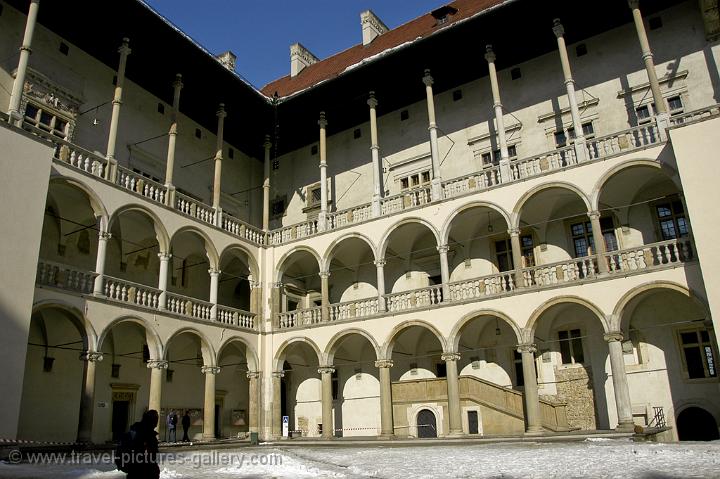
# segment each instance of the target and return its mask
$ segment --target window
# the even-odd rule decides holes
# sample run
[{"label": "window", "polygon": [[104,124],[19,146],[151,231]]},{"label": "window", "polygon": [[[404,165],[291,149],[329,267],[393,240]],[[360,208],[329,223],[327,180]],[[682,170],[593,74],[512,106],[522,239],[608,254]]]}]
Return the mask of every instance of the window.
[{"label": "window", "polygon": [[337,370],[334,370],[331,376],[332,380],[332,396],[333,400],[337,400],[338,399],[339,391],[339,381],[338,374]]},{"label": "window", "polygon": [[353,135],[354,139],[358,139],[361,138],[362,134],[362,132],[360,128],[354,130]]},{"label": "window", "polygon": [[683,104],[680,96],[676,95],[667,99],[668,105],[669,114],[673,115],[684,112]]},{"label": "window", "polygon": [[673,201],[656,205],[656,212],[659,224],[660,233],[662,240],[669,240],[684,237],[689,234],[689,230],[682,202],[678,199]]},{"label": "window", "polygon": [[661,28],[662,28],[663,24],[662,18],[659,16],[655,16],[657,17],[653,17],[649,18],[648,22],[650,29],[651,30],[655,30]]},{"label": "window", "polygon": [[121,366],[120,364],[112,364],[111,367],[111,377],[114,378],[119,378],[120,374],[120,370]]},{"label": "window", "polygon": [[[650,109],[651,105],[643,105],[636,108],[636,113],[637,119],[639,124],[644,123],[650,120],[652,114]],[[653,109],[654,111],[654,105],[652,105]]]},{"label": "window", "polygon": [[195,136],[197,139],[201,139],[202,137],[202,133],[200,129],[198,128],[196,128],[195,131]]},{"label": "window", "polygon": [[447,366],[445,362],[440,362],[436,363],[436,377],[438,378],[442,378],[447,377]]},{"label": "window", "polygon": [[511,69],[511,79],[514,80],[520,79],[522,76],[521,69],[518,67]]},{"label": "window", "polygon": [[[509,271],[514,268],[514,262],[512,256],[512,247],[510,237],[503,240],[495,241],[495,247],[498,270],[501,272]],[[524,235],[520,237],[522,259],[520,267],[531,267],[535,265],[534,260],[534,249],[533,240],[531,235]]]},{"label": "window", "polygon": [[[650,121],[652,116],[656,113],[655,104],[651,102],[651,103],[639,106],[635,109],[639,125]],[[680,95],[675,95],[666,99],[670,115],[676,115],[684,112],[684,106]]]},{"label": "window", "polygon": [[[571,126],[564,130],[559,130],[555,132],[555,142],[557,147],[560,148],[565,146],[568,144],[568,140],[574,140],[576,137],[574,128],[575,127]],[[583,137],[588,138],[592,138],[594,135],[594,128],[592,122],[586,122],[582,124]]]},{"label": "window", "polygon": [[283,198],[278,198],[274,199],[271,203],[271,213],[273,217],[282,216],[285,211],[285,207],[286,197],[281,197]]},{"label": "window", "polygon": [[[501,149],[497,149],[491,152],[481,153],[482,164],[483,168],[485,168],[498,165],[501,159]],[[508,158],[512,159],[517,157],[516,145],[511,145],[507,147],[508,153]]]},{"label": "window", "polygon": [[586,55],[588,52],[586,44],[582,43],[576,46],[576,56],[579,57]]},{"label": "window", "polygon": [[409,114],[408,110],[402,110],[400,113],[400,120],[403,121],[408,120],[409,118]]},{"label": "window", "polygon": [[[592,226],[590,221],[575,223],[570,226],[573,245],[575,257],[583,257],[591,255],[595,250],[594,241],[592,231]],[[607,251],[613,251],[618,249],[617,239],[615,234],[613,221],[611,217],[601,217],[600,224]]]},{"label": "window", "polygon": [[278,170],[280,167],[280,162],[278,158],[277,157],[272,159],[272,169],[274,170]]},{"label": "window", "polygon": [[462,90],[458,89],[459,90],[454,90],[452,94],[453,100],[454,101],[458,101],[462,99],[463,95]]},{"label": "window", "polygon": [[571,329],[573,330],[559,331],[558,336],[562,360],[562,364],[576,364],[584,362],[584,355],[580,329]]},{"label": "window", "polygon": [[25,111],[25,121],[35,127],[63,139],[67,139],[69,131],[70,118],[64,118],[49,110],[34,103],[28,102]]},{"label": "window", "polygon": [[718,377],[714,362],[714,354],[709,331],[703,328],[702,329],[686,330],[680,331],[679,335],[685,368],[690,379]]},{"label": "window", "polygon": [[415,173],[406,177],[400,178],[400,184],[401,190],[411,189],[420,187],[430,183],[430,171],[426,169],[426,171]]},{"label": "window", "polygon": [[317,155],[318,153],[318,145],[312,145],[311,148],[311,155]]},{"label": "window", "polygon": [[517,350],[513,350],[513,360],[516,378],[516,387],[524,387],[524,372],[522,366],[522,358],[521,354]]},{"label": "window", "polygon": [[163,103],[158,102],[157,107],[157,112],[160,114],[164,114],[165,112],[165,107]]},{"label": "window", "polygon": [[60,53],[67,56],[69,53],[69,46],[64,42],[60,42],[59,49]]}]

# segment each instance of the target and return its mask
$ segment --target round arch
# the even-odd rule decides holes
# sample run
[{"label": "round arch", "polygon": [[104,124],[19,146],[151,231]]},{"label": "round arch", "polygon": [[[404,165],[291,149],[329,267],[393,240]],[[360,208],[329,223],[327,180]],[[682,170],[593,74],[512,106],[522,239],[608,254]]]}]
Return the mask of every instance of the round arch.
[{"label": "round arch", "polygon": [[533,311],[524,329],[524,340],[528,343],[532,343],[539,318],[548,310],[554,306],[568,303],[580,305],[591,311],[599,320],[605,333],[611,331],[610,326],[607,321],[605,315],[600,308],[591,302],[583,298],[576,296],[560,296],[546,301]]},{"label": "round arch", "polygon": [[152,221],[161,253],[166,253],[169,251],[170,243],[170,238],[166,228],[159,217],[151,210],[139,204],[126,204],[116,210],[115,211],[110,218],[107,227],[109,231],[112,226],[113,222],[117,220],[121,214],[128,212],[137,212],[146,216]]},{"label": "round arch", "polygon": [[109,216],[108,211],[104,204],[101,200],[99,196],[92,188],[82,181],[74,178],[54,176],[49,179],[50,184],[55,183],[63,183],[74,187],[84,192],[87,196],[91,207],[96,217],[100,217],[101,224],[100,225],[101,230],[107,231],[109,227]]},{"label": "round arch", "polygon": [[321,269],[322,263],[322,259],[318,253],[314,249],[307,246],[302,245],[294,247],[290,250],[286,251],[277,263],[275,274],[275,282],[280,282],[284,273],[284,267],[287,260],[295,253],[303,251],[307,252],[313,256],[316,260],[318,264],[318,268]]},{"label": "round arch", "polygon": [[32,315],[39,313],[47,309],[57,309],[67,313],[68,318],[77,329],[83,340],[85,349],[89,351],[98,351],[98,338],[95,329],[91,323],[80,310],[73,305],[56,300],[43,300],[34,304],[32,310]]},{"label": "round arch", "polygon": [[210,265],[211,268],[215,269],[219,269],[219,256],[217,250],[209,236],[204,232],[196,227],[192,226],[184,226],[175,231],[170,238],[170,245],[180,234],[188,232],[196,235],[203,240]]},{"label": "round arch", "polygon": [[586,207],[589,213],[591,210],[591,203],[586,194],[581,189],[574,185],[569,183],[556,181],[556,182],[543,183],[532,188],[522,195],[513,209],[511,217],[511,228],[518,228],[522,210],[527,201],[533,197],[537,193],[554,188],[558,188],[568,190],[576,194],[582,200]]},{"label": "round arch", "polygon": [[259,361],[255,350],[246,339],[240,336],[234,336],[229,338],[219,347],[216,358],[216,364],[220,364],[220,359],[226,347],[235,342],[243,344],[245,348],[248,371],[254,372],[258,372]]},{"label": "round arch", "polygon": [[358,328],[348,328],[350,329],[343,330],[335,334],[329,341],[324,354],[328,365],[334,364],[334,355],[344,339],[348,336],[355,334],[362,336],[369,341],[376,355],[376,359],[380,359],[380,348],[373,336],[366,331]]},{"label": "round arch", "polygon": [[259,279],[259,268],[258,263],[256,258],[249,249],[239,243],[235,243],[227,246],[220,254],[219,257],[218,265],[222,264],[223,259],[234,251],[239,251],[243,253],[247,256],[248,260],[248,265],[251,273],[255,279]]},{"label": "round arch", "polygon": [[440,343],[443,353],[448,351],[446,340],[436,327],[429,323],[419,320],[409,320],[395,326],[388,336],[381,350],[381,357],[377,359],[391,359],[395,341],[401,332],[406,329],[414,326],[418,326],[426,329],[433,333]]},{"label": "round arch", "polygon": [[148,341],[148,345],[150,352],[150,358],[155,360],[162,358],[163,346],[158,333],[154,328],[151,322],[136,316],[121,316],[111,321],[103,330],[98,338],[98,350],[101,349],[108,335],[113,328],[119,324],[128,322],[136,324],[144,328]]},{"label": "round arch", "polygon": [[617,165],[606,172],[599,178],[593,188],[590,198],[590,203],[592,210],[598,210],[600,197],[603,188],[612,177],[621,172],[632,168],[643,167],[649,167],[658,170],[667,176],[680,191],[682,188],[679,177],[676,171],[669,166],[650,159],[634,159]]},{"label": "round arch", "polygon": [[167,355],[169,350],[170,345],[175,338],[183,334],[191,334],[197,336],[200,340],[204,366],[216,366],[215,360],[216,356],[215,352],[210,342],[202,332],[192,327],[184,327],[172,333],[171,337],[168,337],[164,344],[163,359],[167,359]]},{"label": "round arch", "polygon": [[366,243],[369,247],[375,260],[377,260],[377,251],[375,246],[372,241],[364,234],[356,232],[352,232],[343,235],[335,239],[327,248],[320,262],[321,270],[325,270],[329,269],[333,256],[334,251],[343,241],[356,238]]},{"label": "round arch", "polygon": [[278,347],[273,359],[273,371],[282,371],[287,348],[295,343],[303,343],[308,345],[315,353],[317,357],[319,366],[323,364],[323,359],[321,351],[313,340],[307,337],[297,337],[293,337],[286,340]]},{"label": "round arch", "polygon": [[517,323],[504,313],[493,309],[482,309],[464,315],[454,326],[449,336],[448,342],[448,346],[453,348],[451,352],[457,352],[459,348],[459,342],[464,328],[474,319],[483,316],[490,316],[498,318],[502,320],[510,326],[514,333],[519,343],[521,343],[523,338],[521,329],[518,327]]},{"label": "round arch", "polygon": [[440,237],[442,242],[441,244],[447,244],[449,239],[449,235],[452,223],[455,218],[462,213],[473,208],[488,208],[499,214],[505,221],[509,229],[511,225],[511,217],[503,208],[493,203],[482,201],[473,201],[473,202],[463,205],[454,210],[446,219],[441,229],[441,233]]},{"label": "round arch", "polygon": [[424,225],[431,231],[435,238],[437,245],[440,246],[440,235],[435,227],[431,223],[424,219],[419,217],[409,217],[400,220],[390,226],[383,236],[380,242],[380,247],[378,250],[378,257],[384,259],[390,237],[392,233],[405,224],[416,223]]}]

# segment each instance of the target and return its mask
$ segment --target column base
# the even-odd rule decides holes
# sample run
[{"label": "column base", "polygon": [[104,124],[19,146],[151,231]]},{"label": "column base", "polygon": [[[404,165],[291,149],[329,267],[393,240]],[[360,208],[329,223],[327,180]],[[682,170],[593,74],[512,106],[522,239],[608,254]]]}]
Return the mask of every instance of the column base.
[{"label": "column base", "polygon": [[629,432],[634,432],[635,428],[635,426],[634,422],[630,421],[621,421],[615,429],[616,432],[622,432],[624,433]]},{"label": "column base", "polygon": [[524,435],[527,436],[540,436],[544,434],[544,431],[542,427],[530,427],[525,431]]},{"label": "column base", "polygon": [[457,431],[450,431],[448,435],[446,437],[452,438],[456,438],[465,436],[465,435],[464,431],[460,430],[455,430]]},{"label": "column base", "polygon": [[379,440],[393,440],[397,438],[398,437],[394,434],[379,434],[381,435],[377,436]]},{"label": "column base", "polygon": [[202,441],[212,441],[216,440],[215,436],[207,436],[203,434],[202,439]]}]

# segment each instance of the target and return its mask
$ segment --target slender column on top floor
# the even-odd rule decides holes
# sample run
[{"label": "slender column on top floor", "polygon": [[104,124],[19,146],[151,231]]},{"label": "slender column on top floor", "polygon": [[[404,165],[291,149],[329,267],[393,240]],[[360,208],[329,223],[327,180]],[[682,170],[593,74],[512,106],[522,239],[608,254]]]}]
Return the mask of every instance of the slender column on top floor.
[{"label": "slender column on top floor", "polygon": [[98,237],[98,246],[95,271],[97,275],[95,279],[93,293],[96,296],[104,296],[104,272],[107,248],[107,244],[112,235],[108,232],[100,230]]},{"label": "slender column on top floor", "polygon": [[327,202],[328,198],[327,183],[327,162],[326,139],[326,130],[328,122],[325,117],[325,111],[320,112],[320,117],[318,122],[319,128],[319,153],[320,161],[319,165],[320,173],[320,183],[321,199],[320,212],[318,218],[318,229],[323,232],[327,227]]},{"label": "slender column on top floor", "polygon": [[249,400],[248,415],[249,419],[248,422],[249,432],[259,432],[258,426],[259,422],[259,389],[258,385],[260,376],[260,372],[247,371],[246,376],[249,381]]},{"label": "slender column on top floor", "polygon": [[269,230],[270,206],[270,156],[272,144],[270,140],[270,135],[265,135],[265,140],[263,145],[264,149],[264,168],[263,191],[263,231],[268,232]]},{"label": "slender column on top floor", "polygon": [[219,285],[219,280],[220,270],[212,268],[207,271],[210,275],[210,287],[209,300],[212,304],[211,313],[211,319],[216,320],[217,318],[218,291]]},{"label": "slender column on top floor", "polygon": [[172,254],[162,252],[157,254],[160,262],[158,288],[161,291],[158,302],[158,309],[162,310],[166,309],[166,299],[167,287],[169,272],[169,266]]},{"label": "slender column on top floor", "polygon": [[391,379],[390,374],[390,369],[393,365],[393,360],[382,359],[375,361],[375,367],[379,368],[380,388],[381,422],[381,437],[388,438],[394,436],[392,401]]},{"label": "slender column on top floor", "polygon": [[669,115],[660,87],[654,63],[653,54],[649,42],[642,15],[639,6],[641,0],[628,0],[628,4],[632,12],[646,70],[650,87],[653,97],[655,107],[656,119],[660,135],[662,139],[666,139],[667,134],[666,130],[669,125]]},{"label": "slender column on top floor", "polygon": [[271,295],[271,317],[273,328],[278,329],[281,327],[279,319],[280,319],[281,305],[283,285],[281,282],[276,282],[272,284]]},{"label": "slender column on top floor", "polygon": [[600,214],[598,211],[594,211],[587,214],[590,219],[592,231],[593,241],[595,248],[595,253],[597,256],[598,272],[602,274],[609,272],[609,264],[606,258],[606,254],[607,250],[603,233],[602,232],[600,221]]},{"label": "slender column on top floor", "polygon": [[22,114],[20,108],[28,64],[31,51],[31,46],[39,8],[39,0],[32,0],[29,7],[24,34],[23,41],[20,50],[18,65],[12,89],[8,110],[8,120],[10,123],[17,122],[18,126],[22,124]]},{"label": "slender column on top floor", "polygon": [[524,287],[523,264],[522,250],[520,240],[520,228],[513,228],[507,231],[510,236],[514,271],[514,276],[515,288],[520,288]]},{"label": "slender column on top floor", "polygon": [[149,396],[148,409],[160,412],[161,408],[161,402],[163,378],[163,374],[167,369],[169,364],[167,360],[150,360],[147,364],[147,368],[150,369],[151,374],[150,381]]},{"label": "slender column on top floor", "polygon": [[122,44],[118,50],[120,57],[116,80],[109,131],[106,155],[108,161],[105,172],[105,179],[111,181],[115,181],[117,161],[115,157],[120,110],[121,108],[127,58],[131,51],[128,38],[123,38]]},{"label": "slender column on top floor", "polygon": [[322,439],[330,439],[334,437],[333,415],[332,374],[336,371],[332,365],[327,366],[322,366],[318,369],[318,373],[321,375],[322,389]]},{"label": "slender column on top floor", "polygon": [[377,122],[377,116],[376,109],[378,104],[373,91],[370,91],[367,103],[369,107],[370,117],[371,152],[373,173],[373,182],[372,211],[373,217],[377,217],[381,216],[381,200],[382,196],[381,173],[381,167],[379,153]]},{"label": "slender column on top floor", "polygon": [[282,379],[284,376],[284,371],[274,371],[272,374],[272,384],[273,390],[272,403],[272,437],[279,438],[282,434],[282,393],[281,395]]},{"label": "slender column on top floor", "polygon": [[622,349],[623,334],[618,331],[606,333],[604,337],[608,344],[612,377],[618,420],[617,430],[630,431],[634,431],[634,424],[632,416],[632,408]]},{"label": "slender column on top floor", "polygon": [[496,124],[498,141],[501,157],[499,166],[502,182],[508,182],[512,180],[512,174],[510,164],[503,114],[503,108],[500,95],[498,78],[495,64],[496,56],[491,45],[486,45],[486,51],[485,58],[488,63],[489,73],[493,98],[493,104],[496,120]]},{"label": "slender column on top floor", "polygon": [[459,384],[457,363],[460,358],[460,354],[456,353],[445,353],[440,358],[446,363],[446,377],[448,396],[449,422],[449,435],[463,435],[459,391]]},{"label": "slender column on top floor", "polygon": [[203,366],[200,371],[205,375],[204,408],[203,431],[202,436],[203,440],[215,440],[215,415],[216,393],[215,385],[216,383],[216,376],[220,371],[221,367],[209,366]]},{"label": "slender column on top floor", "polygon": [[322,271],[319,273],[321,280],[321,318],[323,322],[328,322],[330,319],[330,313],[329,290],[329,278],[331,273],[328,271]]},{"label": "slender column on top floor", "polygon": [[182,75],[178,73],[173,84],[174,92],[170,127],[168,135],[168,146],[166,168],[165,185],[167,189],[166,200],[166,205],[170,206],[174,206],[175,188],[173,182],[173,178],[176,143],[178,132],[178,120],[180,96],[181,90],[184,86],[182,82]]},{"label": "slender column on top floor", "polygon": [[88,351],[80,354],[80,358],[83,362],[83,387],[80,402],[79,420],[77,438],[77,442],[82,443],[88,443],[92,442],[92,432],[94,416],[94,398],[96,370],[96,363],[103,360],[103,356],[101,352]]},{"label": "slender column on top floor", "polygon": [[570,108],[575,136],[574,143],[574,148],[577,162],[581,162],[587,159],[586,141],[582,127],[575,89],[575,82],[572,73],[564,37],[564,28],[559,19],[555,19],[553,29],[557,39],[559,53],[567,91],[568,100]]},{"label": "slender column on top floor", "polygon": [[449,285],[449,273],[448,256],[449,246],[446,244],[436,247],[439,253],[440,259],[441,274],[442,288],[442,299],[444,303],[451,300]]},{"label": "slender column on top floor", "polygon": [[441,177],[437,127],[433,88],[434,80],[430,73],[430,69],[426,69],[424,73],[423,79],[426,89],[427,107],[428,111],[430,142],[431,158],[433,177],[431,181],[432,195],[432,200],[437,201],[442,199],[442,177]]},{"label": "slender column on top floor", "polygon": [[259,320],[262,309],[262,283],[255,280],[252,274],[248,276],[248,280],[250,291],[249,312],[253,313],[257,315],[256,319]]},{"label": "slender column on top floor", "polygon": [[382,259],[375,261],[377,276],[378,307],[379,312],[383,312],[387,310],[387,307],[384,295],[385,295],[385,288],[384,267],[386,263],[386,259]]},{"label": "slender column on top floor", "polygon": [[540,412],[538,389],[535,362],[536,345],[532,344],[519,344],[517,350],[521,355],[524,383],[524,397],[526,413],[526,432],[529,434],[536,434],[542,432],[542,426]]},{"label": "slender column on top floor", "polygon": [[224,120],[227,115],[224,109],[224,104],[220,102],[216,115],[218,119],[218,122],[216,138],[216,151],[214,159],[213,205],[212,205],[215,210],[215,225],[220,226],[222,221],[221,206],[220,207],[221,189],[221,182],[224,136]]}]

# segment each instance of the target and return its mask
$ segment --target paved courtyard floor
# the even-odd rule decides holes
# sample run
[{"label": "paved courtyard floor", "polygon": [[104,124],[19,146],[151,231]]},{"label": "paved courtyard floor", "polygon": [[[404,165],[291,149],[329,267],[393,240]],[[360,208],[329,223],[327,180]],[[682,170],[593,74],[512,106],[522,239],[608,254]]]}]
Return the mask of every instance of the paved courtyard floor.
[{"label": "paved courtyard floor", "polygon": [[[324,446],[292,447],[274,446],[194,451],[180,451],[167,455],[161,467],[161,478],[223,479],[228,478],[381,478],[390,479],[423,478],[635,478],[720,478],[720,441],[705,443],[634,443],[629,440],[589,439],[582,442],[552,443],[521,443],[394,446]],[[40,458],[45,464],[0,462],[0,478],[79,478],[120,479],[126,476],[115,469],[111,461],[100,453],[93,457],[88,453],[77,457],[62,456]]]}]

